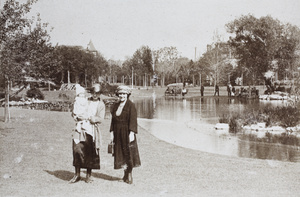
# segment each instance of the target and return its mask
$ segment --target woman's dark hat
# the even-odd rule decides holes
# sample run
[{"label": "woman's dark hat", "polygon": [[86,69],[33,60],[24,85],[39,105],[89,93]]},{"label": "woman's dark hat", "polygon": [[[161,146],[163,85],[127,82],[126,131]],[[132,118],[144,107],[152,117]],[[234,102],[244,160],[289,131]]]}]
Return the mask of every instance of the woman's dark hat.
[{"label": "woman's dark hat", "polygon": [[96,93],[100,93],[101,87],[101,85],[99,84],[94,84],[92,87],[88,88],[89,92],[93,94]]}]

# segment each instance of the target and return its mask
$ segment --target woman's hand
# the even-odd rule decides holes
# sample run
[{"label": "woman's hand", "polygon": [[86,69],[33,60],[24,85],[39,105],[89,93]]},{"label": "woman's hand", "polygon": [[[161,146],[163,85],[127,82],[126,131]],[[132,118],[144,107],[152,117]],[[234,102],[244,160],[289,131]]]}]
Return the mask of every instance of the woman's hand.
[{"label": "woman's hand", "polygon": [[96,122],[95,116],[91,116],[89,119],[92,124],[95,124]]},{"label": "woman's hand", "polygon": [[86,120],[89,119],[85,116],[80,115],[76,116],[78,121]]},{"label": "woman's hand", "polygon": [[129,138],[130,142],[133,142],[134,140],[134,132],[132,131],[130,131]]},{"label": "woman's hand", "polygon": [[114,135],[112,130],[110,133],[110,138],[112,142],[114,139]]}]

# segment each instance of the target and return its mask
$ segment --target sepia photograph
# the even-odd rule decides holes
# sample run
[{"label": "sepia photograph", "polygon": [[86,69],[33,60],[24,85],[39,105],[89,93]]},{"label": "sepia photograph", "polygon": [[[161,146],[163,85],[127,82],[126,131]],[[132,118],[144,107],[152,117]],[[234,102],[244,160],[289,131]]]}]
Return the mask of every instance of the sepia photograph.
[{"label": "sepia photograph", "polygon": [[0,197],[95,197],[99,196],[112,197],[159,197],[266,196],[286,197],[299,196],[300,186],[300,0],[47,0],[0,0]]}]

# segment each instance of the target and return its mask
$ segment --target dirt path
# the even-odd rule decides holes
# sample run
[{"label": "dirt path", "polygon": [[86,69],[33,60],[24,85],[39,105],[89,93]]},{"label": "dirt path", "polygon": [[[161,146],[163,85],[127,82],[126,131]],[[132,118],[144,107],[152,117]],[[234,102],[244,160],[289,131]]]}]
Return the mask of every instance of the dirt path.
[{"label": "dirt path", "polygon": [[[229,157],[192,150],[175,146],[159,140],[143,129],[139,127],[138,141],[141,158],[142,166],[133,170],[133,185],[129,185],[119,181],[123,174],[122,170],[113,170],[113,158],[107,152],[107,144],[109,140],[109,128],[110,120],[106,119],[102,126],[103,136],[103,142],[101,152],[101,170],[93,171],[94,182],[90,184],[84,183],[85,171],[81,173],[83,179],[77,184],[68,184],[68,180],[72,178],[74,170],[72,165],[71,134],[74,124],[69,112],[56,112],[19,109],[15,108],[11,110],[12,122],[7,124],[0,122],[0,144],[1,149],[0,172],[0,196],[126,196],[299,196],[300,190],[300,165],[297,163]],[[3,108],[0,108],[0,120],[3,120]]]}]

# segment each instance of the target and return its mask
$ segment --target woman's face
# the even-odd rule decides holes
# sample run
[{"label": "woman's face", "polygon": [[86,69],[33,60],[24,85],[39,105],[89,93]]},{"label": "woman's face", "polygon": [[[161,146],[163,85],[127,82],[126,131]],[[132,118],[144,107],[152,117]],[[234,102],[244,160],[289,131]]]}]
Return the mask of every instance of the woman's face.
[{"label": "woman's face", "polygon": [[127,94],[125,93],[119,93],[119,97],[121,102],[123,102],[127,100]]},{"label": "woman's face", "polygon": [[95,100],[99,98],[99,93],[95,93],[95,92],[92,94],[92,98],[95,99]]}]

